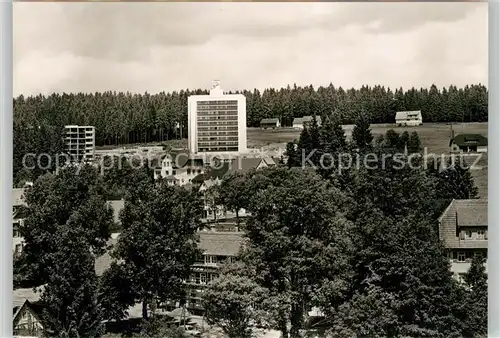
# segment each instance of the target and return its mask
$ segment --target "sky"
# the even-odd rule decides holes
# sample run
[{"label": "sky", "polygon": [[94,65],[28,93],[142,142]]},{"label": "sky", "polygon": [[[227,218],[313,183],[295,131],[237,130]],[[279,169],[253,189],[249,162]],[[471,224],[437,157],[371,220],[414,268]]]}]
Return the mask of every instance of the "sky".
[{"label": "sky", "polygon": [[326,86],[330,83],[347,88],[378,84],[395,88],[426,87],[488,83],[488,26],[487,3],[314,3],[132,3],[30,3],[14,2],[14,96],[72,92],[128,91],[138,93],[200,88],[209,89],[213,80],[220,80],[223,90],[278,88],[294,84],[301,85]]}]

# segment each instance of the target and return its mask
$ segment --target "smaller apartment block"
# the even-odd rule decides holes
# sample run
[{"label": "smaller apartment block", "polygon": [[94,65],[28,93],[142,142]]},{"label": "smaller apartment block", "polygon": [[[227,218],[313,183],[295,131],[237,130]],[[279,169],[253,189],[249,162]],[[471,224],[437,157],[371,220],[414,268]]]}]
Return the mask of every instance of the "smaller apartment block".
[{"label": "smaller apartment block", "polygon": [[70,156],[72,162],[89,162],[93,161],[94,157],[95,149],[95,129],[93,126],[89,126],[67,125],[65,128],[64,142],[65,142],[67,152]]},{"label": "smaller apartment block", "polygon": [[[447,250],[451,261],[451,269],[456,279],[461,281],[463,276],[470,268],[472,258],[476,255],[482,255],[487,259],[488,235],[488,220],[487,216],[488,206],[487,200],[453,200],[447,208],[439,218],[439,235]],[[486,263],[486,272],[488,270]]]}]

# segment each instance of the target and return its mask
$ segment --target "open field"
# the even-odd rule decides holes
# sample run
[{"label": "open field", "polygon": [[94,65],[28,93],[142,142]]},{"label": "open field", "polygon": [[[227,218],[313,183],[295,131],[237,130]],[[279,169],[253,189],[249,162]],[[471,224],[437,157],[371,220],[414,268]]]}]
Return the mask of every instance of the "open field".
[{"label": "open field", "polygon": [[[423,146],[427,148],[428,155],[432,153],[440,155],[449,153],[449,144],[451,132],[451,126],[448,124],[425,124],[421,126],[407,127],[398,127],[394,125],[371,125],[372,133],[375,137],[381,134],[385,134],[388,130],[393,129],[399,133],[406,131],[410,133],[416,131],[419,135]],[[300,135],[300,130],[285,128],[273,130],[272,129],[262,130],[258,128],[249,128],[247,131],[248,147],[263,148],[270,150],[283,149],[286,147],[286,143],[297,139]],[[487,198],[487,177],[488,173],[487,164],[487,153],[481,157],[476,166],[483,168],[481,169],[473,169],[472,173],[481,198]],[[463,133],[475,133],[488,137],[488,127],[487,123],[467,123],[465,124],[454,124],[453,128],[455,135]],[[347,125],[343,127],[348,138],[351,136],[353,125]]]},{"label": "open field", "polygon": [[[375,137],[381,134],[385,134],[390,128],[400,133],[406,131],[410,132],[417,131],[420,137],[423,146],[427,148],[427,153],[442,154],[449,154],[449,143],[451,132],[451,126],[448,124],[425,124],[421,126],[409,127],[397,127],[396,125],[386,124],[372,125],[372,133]],[[280,149],[284,150],[287,142],[297,139],[300,135],[300,130],[289,128],[272,129],[262,130],[259,128],[248,128],[247,132],[248,148],[263,148],[270,151]],[[484,168],[471,171],[473,176],[481,198],[487,198],[487,155],[483,155],[477,166]],[[465,124],[454,124],[453,129],[456,135],[463,133],[476,133],[488,137],[488,127],[487,123],[467,123]],[[187,148],[187,139],[181,140],[172,140],[161,143],[166,144],[174,148]],[[148,144],[138,144],[123,146],[120,147],[132,148],[140,146],[147,146],[160,145],[160,142]],[[354,125],[347,125],[343,127],[349,139]],[[98,151],[110,150],[119,147],[96,147]]]},{"label": "open field", "polygon": [[[439,154],[444,153],[445,154],[449,152],[449,143],[451,131],[451,126],[446,124],[425,124],[421,126],[409,127],[398,127],[394,125],[384,124],[372,125],[372,133],[375,137],[381,134],[385,134],[388,130],[393,129],[399,133],[406,131],[410,133],[414,131],[418,132],[423,145],[428,148],[428,152],[438,153]],[[272,129],[262,130],[258,128],[249,128],[247,131],[248,147],[254,147],[258,148],[263,147],[285,147],[287,142],[297,139],[300,135],[300,130],[289,128],[285,128],[273,130]],[[487,136],[488,131],[487,127],[487,123],[471,123],[467,124],[458,124],[452,125],[456,135],[461,134],[463,129],[463,133],[475,133]],[[354,125],[343,126],[347,137],[350,137]]]}]

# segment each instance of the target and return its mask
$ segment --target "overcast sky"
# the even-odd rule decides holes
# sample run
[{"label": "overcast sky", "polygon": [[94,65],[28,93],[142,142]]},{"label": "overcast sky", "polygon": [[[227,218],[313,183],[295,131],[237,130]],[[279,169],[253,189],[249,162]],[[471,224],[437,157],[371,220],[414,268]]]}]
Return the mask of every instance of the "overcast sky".
[{"label": "overcast sky", "polygon": [[210,88],[212,79],[220,79],[222,88],[227,90],[278,87],[292,84],[317,86],[332,83],[337,86],[350,87],[379,84],[392,87],[427,87],[434,83],[439,86],[487,83],[488,61],[487,3],[211,3],[24,3],[14,2],[14,95],[59,92],[90,92],[111,90],[138,92],[170,91],[188,88]]}]

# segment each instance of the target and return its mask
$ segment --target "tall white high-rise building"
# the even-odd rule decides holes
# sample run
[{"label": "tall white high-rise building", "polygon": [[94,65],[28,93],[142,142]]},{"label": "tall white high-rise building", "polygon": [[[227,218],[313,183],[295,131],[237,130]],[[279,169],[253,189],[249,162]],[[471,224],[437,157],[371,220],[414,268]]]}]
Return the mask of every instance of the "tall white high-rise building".
[{"label": "tall white high-rise building", "polygon": [[188,98],[188,146],[190,153],[195,154],[213,153],[226,154],[234,154],[245,153],[247,149],[246,120],[246,99],[244,95],[240,94],[224,94],[220,86],[219,81],[214,81],[209,95],[193,95]]},{"label": "tall white high-rise building", "polygon": [[89,162],[94,159],[95,147],[95,129],[93,126],[89,126],[67,125],[65,128],[65,135],[64,139],[67,153],[70,155],[72,162]]}]

